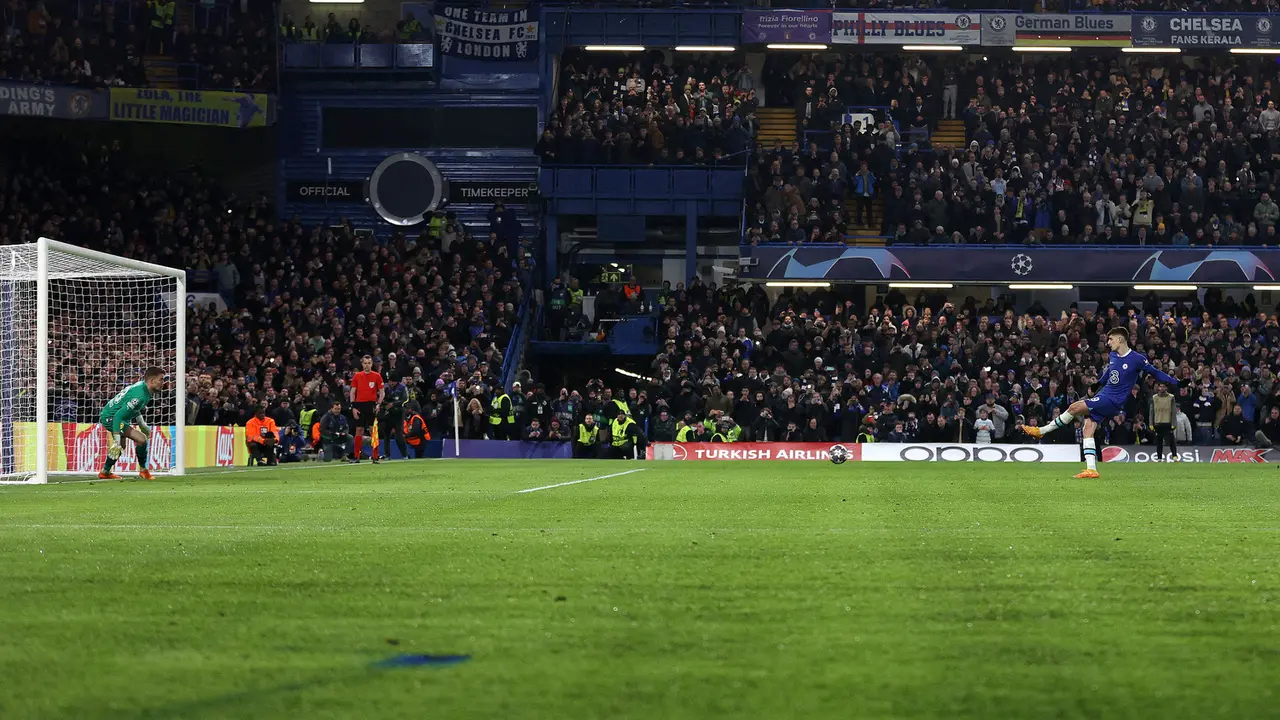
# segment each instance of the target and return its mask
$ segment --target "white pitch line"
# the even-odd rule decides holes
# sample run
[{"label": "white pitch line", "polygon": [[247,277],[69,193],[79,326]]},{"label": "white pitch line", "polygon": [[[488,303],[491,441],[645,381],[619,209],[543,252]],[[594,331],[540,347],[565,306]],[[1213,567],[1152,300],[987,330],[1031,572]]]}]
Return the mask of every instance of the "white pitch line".
[{"label": "white pitch line", "polygon": [[515,494],[521,494],[550,489],[583,483],[622,476],[645,471],[648,468],[640,468],[611,474],[550,485],[520,490]]}]

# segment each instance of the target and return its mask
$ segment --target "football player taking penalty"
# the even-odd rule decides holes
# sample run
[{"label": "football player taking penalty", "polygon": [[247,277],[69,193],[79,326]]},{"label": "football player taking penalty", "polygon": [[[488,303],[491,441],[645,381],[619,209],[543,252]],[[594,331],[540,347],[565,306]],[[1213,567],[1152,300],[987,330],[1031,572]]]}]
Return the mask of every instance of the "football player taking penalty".
[{"label": "football player taking penalty", "polygon": [[140,477],[151,481],[153,477],[147,468],[150,429],[140,415],[156,393],[164,387],[165,381],[164,371],[154,366],[145,370],[144,379],[125,388],[112,398],[101,411],[99,421],[106,429],[110,438],[110,445],[102,471],[98,475],[99,479],[119,479],[111,471],[123,452],[123,438],[134,440]]},{"label": "football player taking penalty", "polygon": [[1178,386],[1178,380],[1151,364],[1145,356],[1130,348],[1128,328],[1116,327],[1107,333],[1107,343],[1111,350],[1107,367],[1099,379],[1100,389],[1093,397],[1075,402],[1061,415],[1045,426],[1020,426],[1021,430],[1031,437],[1038,438],[1059,429],[1067,428],[1078,418],[1083,418],[1083,452],[1087,468],[1075,478],[1098,478],[1096,445],[1094,436],[1098,423],[1121,413],[1131,389],[1144,372],[1174,387]]}]

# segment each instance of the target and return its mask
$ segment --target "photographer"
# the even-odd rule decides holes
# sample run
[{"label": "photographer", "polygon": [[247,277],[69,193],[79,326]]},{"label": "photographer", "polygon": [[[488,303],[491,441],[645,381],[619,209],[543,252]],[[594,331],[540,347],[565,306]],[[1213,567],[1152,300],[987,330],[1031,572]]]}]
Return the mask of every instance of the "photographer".
[{"label": "photographer", "polygon": [[284,430],[280,443],[278,454],[279,462],[284,463],[301,462],[303,451],[307,445],[301,435],[297,425],[287,425]]},{"label": "photographer", "polygon": [[320,436],[320,444],[323,461],[329,462],[336,458],[346,457],[350,454],[352,446],[352,440],[350,432],[350,425],[342,410],[342,404],[336,401],[331,404],[330,411],[324,415],[319,424]]},{"label": "photographer", "polygon": [[264,465],[273,466],[277,464],[277,446],[279,439],[279,430],[274,419],[267,416],[265,407],[258,406],[253,417],[246,424],[246,439],[250,455],[250,461],[252,465]]}]

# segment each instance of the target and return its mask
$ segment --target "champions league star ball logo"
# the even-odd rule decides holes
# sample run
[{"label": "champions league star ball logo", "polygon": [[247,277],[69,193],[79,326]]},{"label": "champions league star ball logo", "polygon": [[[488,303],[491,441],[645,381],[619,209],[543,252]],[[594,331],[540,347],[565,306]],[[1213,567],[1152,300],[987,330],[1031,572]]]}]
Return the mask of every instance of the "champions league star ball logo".
[{"label": "champions league star ball logo", "polygon": [[1012,258],[1010,265],[1013,272],[1020,277],[1028,275],[1033,269],[1033,262],[1031,257],[1025,254],[1020,253]]}]

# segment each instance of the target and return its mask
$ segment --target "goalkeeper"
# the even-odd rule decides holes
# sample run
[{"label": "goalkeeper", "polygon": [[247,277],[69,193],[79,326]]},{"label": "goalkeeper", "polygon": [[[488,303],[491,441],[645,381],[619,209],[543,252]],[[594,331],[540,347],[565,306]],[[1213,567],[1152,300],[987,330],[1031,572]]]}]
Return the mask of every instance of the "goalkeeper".
[{"label": "goalkeeper", "polygon": [[99,421],[106,429],[110,437],[110,445],[102,471],[98,475],[99,479],[119,479],[111,471],[123,452],[123,440],[127,438],[134,441],[140,478],[151,481],[154,476],[147,470],[150,429],[140,415],[156,393],[164,387],[165,381],[164,371],[155,367],[150,367],[145,372],[144,379],[127,387],[111,399],[101,411]]}]

